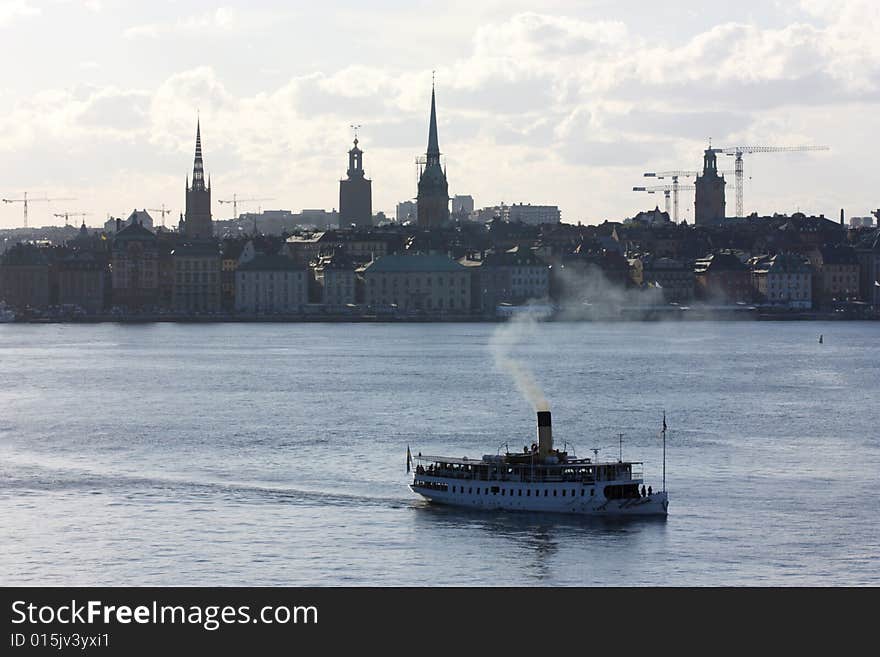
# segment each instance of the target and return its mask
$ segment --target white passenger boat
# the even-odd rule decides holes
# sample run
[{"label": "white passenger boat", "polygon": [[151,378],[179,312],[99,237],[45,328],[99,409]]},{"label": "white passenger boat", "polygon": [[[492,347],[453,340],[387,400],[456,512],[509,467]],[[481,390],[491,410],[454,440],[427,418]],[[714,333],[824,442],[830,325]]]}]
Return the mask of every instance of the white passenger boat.
[{"label": "white passenger boat", "polygon": [[610,516],[667,516],[668,498],[665,488],[665,416],[663,424],[663,444],[664,454],[662,490],[645,489],[642,462],[620,460],[607,462],[575,457],[553,447],[550,411],[537,411],[537,442],[520,452],[486,455],[479,459],[413,455],[407,447],[407,471],[414,464],[411,490],[434,503],[474,508],[538,512],[550,512]]}]

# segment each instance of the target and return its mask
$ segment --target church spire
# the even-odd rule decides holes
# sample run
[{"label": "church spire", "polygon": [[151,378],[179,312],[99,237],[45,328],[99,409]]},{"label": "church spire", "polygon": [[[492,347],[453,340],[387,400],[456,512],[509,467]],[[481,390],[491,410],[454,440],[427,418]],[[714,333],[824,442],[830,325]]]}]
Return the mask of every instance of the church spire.
[{"label": "church spire", "polygon": [[439,146],[437,126],[436,115],[436,109],[434,85],[432,81],[432,93],[428,143],[427,154],[427,164],[435,163],[439,164],[440,153]]},{"label": "church spire", "polygon": [[204,170],[202,155],[202,151],[200,135],[200,122],[197,118],[197,128],[195,150],[193,173],[192,189],[201,191],[205,189]]}]

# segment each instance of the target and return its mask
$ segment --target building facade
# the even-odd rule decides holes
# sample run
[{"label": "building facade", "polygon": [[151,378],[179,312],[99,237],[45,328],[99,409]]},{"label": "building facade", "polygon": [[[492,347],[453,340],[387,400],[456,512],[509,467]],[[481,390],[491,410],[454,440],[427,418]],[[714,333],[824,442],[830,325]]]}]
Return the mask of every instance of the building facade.
[{"label": "building facade", "polygon": [[62,259],[58,264],[57,270],[58,292],[58,304],[62,306],[76,306],[91,314],[99,313],[104,310],[107,300],[108,287],[107,283],[108,271],[106,259],[89,252],[75,252]]},{"label": "building facade", "polygon": [[177,245],[171,253],[173,267],[172,308],[175,312],[188,314],[203,313],[217,313],[221,308],[221,255],[217,244],[211,240],[207,241],[185,242]]},{"label": "building facade", "polygon": [[813,270],[808,261],[797,253],[782,253],[771,256],[759,256],[751,260],[753,286],[760,300],[765,304],[792,309],[812,309],[812,278]]},{"label": "building facade", "polygon": [[694,264],[695,286],[696,296],[702,300],[717,303],[725,304],[741,302],[750,302],[754,297],[750,270],[736,255],[729,251],[721,251],[696,260]]},{"label": "building facade", "polygon": [[507,206],[507,217],[508,221],[521,223],[529,225],[556,224],[561,221],[561,213],[558,206],[540,205],[535,205],[519,203]]},{"label": "building facade", "polygon": [[354,260],[341,249],[330,254],[320,256],[315,264],[314,271],[315,280],[320,292],[321,303],[330,308],[340,308],[356,303],[356,277]]},{"label": "building facade", "polygon": [[258,253],[248,261],[240,263],[235,273],[236,287],[235,306],[237,312],[249,314],[282,314],[299,313],[308,301],[308,268],[295,263],[292,259],[281,255],[267,255]]},{"label": "building facade", "polygon": [[355,137],[353,147],[349,152],[349,163],[346,179],[340,181],[339,204],[339,227],[347,227],[353,225],[357,227],[368,227],[372,225],[371,181],[365,177],[363,166],[363,152],[358,146],[358,139]]},{"label": "building facade", "polygon": [[159,304],[159,245],[156,235],[137,222],[118,230],[113,240],[111,266],[112,304],[130,310],[146,310]]},{"label": "building facade", "polygon": [[0,298],[12,307],[20,309],[28,308],[45,309],[50,305],[50,268],[48,258],[37,246],[30,244],[16,244],[4,253],[0,262]]},{"label": "building facade", "polygon": [[365,301],[368,306],[384,308],[395,306],[402,312],[419,311],[434,314],[450,313],[457,314],[468,314],[471,308],[471,273],[466,267],[446,256],[440,255],[390,255],[372,262],[362,269],[365,289]]}]

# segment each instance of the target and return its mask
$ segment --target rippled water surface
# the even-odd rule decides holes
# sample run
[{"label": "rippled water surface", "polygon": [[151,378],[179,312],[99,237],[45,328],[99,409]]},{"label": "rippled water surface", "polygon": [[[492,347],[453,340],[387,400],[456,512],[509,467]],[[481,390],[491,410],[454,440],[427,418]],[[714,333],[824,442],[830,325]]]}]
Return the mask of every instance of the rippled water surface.
[{"label": "rippled water surface", "polygon": [[495,367],[489,343],[498,326],[486,324],[307,324],[0,326],[0,584],[75,585],[340,585],[740,585],[880,584],[880,430],[877,395],[880,378],[880,324],[793,322],[546,324],[512,352],[532,369],[552,405],[556,443],[568,442],[583,457],[599,446],[606,458],[617,458],[617,432],[624,432],[623,457],[645,460],[648,483],[660,483],[662,409],[667,409],[670,515],[666,521],[611,521],[446,509],[424,505],[406,486],[405,450],[475,456],[494,452],[506,441],[514,451],[534,440],[534,415],[507,375]]}]

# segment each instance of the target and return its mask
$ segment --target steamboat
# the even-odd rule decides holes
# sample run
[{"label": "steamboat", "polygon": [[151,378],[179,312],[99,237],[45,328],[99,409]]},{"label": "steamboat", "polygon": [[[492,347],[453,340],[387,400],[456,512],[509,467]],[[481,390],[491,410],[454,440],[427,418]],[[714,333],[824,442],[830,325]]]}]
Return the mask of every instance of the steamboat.
[{"label": "steamboat", "polygon": [[667,516],[668,498],[665,485],[665,414],[663,422],[663,467],[662,490],[645,489],[643,462],[618,460],[602,462],[595,458],[579,458],[554,448],[550,411],[537,411],[537,441],[522,451],[485,455],[479,459],[415,455],[407,447],[407,471],[413,471],[410,487],[413,492],[434,503],[481,509],[563,513],[604,516]]}]

